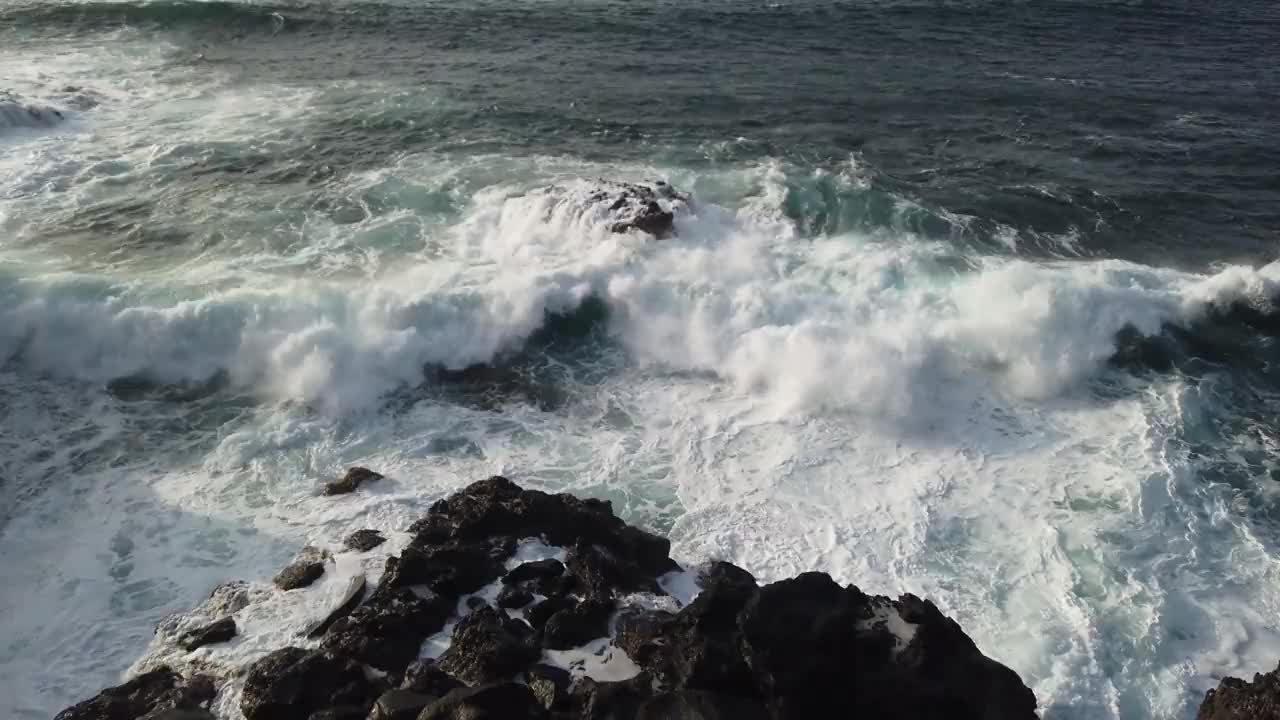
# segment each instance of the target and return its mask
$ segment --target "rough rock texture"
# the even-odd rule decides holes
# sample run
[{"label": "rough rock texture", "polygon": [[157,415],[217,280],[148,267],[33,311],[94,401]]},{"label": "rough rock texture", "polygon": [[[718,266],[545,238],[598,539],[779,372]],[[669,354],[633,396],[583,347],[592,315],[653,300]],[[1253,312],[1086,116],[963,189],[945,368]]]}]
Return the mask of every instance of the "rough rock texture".
[{"label": "rough rock texture", "polygon": [[505,585],[518,585],[524,583],[542,583],[562,576],[566,570],[563,563],[555,559],[544,559],[536,561],[526,562],[518,566],[509,572],[501,579]]},{"label": "rough rock texture", "polygon": [[1280,720],[1280,665],[1276,669],[1264,674],[1255,674],[1251,683],[1235,677],[1224,678],[1217,688],[1208,691],[1197,715],[1197,720]]},{"label": "rough rock texture", "polygon": [[615,233],[638,231],[663,239],[673,235],[675,212],[689,206],[689,195],[679,192],[663,181],[647,184],[599,181],[599,187],[587,196],[586,201],[589,205],[605,208],[610,221],[610,230]]},{"label": "rough rock texture", "polygon": [[424,639],[442,628],[453,611],[453,603],[439,596],[426,598],[406,589],[399,589],[374,597],[354,610],[350,615],[335,622],[325,634],[321,642],[323,648],[369,665],[381,671],[398,673],[414,660]]},{"label": "rough rock texture", "polygon": [[167,667],[161,667],[137,676],[121,685],[105,689],[95,697],[68,708],[58,714],[54,720],[132,720],[174,709],[197,710],[215,696],[213,685],[204,678],[185,679]]},{"label": "rough rock texture", "polygon": [[425,708],[417,720],[545,720],[548,716],[546,711],[539,703],[527,686],[512,683],[503,683],[456,690]]},{"label": "rough rock texture", "polygon": [[178,645],[189,652],[205,645],[229,641],[237,635],[237,628],[233,619],[229,617],[224,617],[208,625],[184,633],[178,640]]},{"label": "rough rock texture", "polygon": [[504,613],[489,607],[482,607],[472,612],[460,621],[454,629],[450,646],[439,659],[439,667],[454,677],[470,685],[507,680],[538,659],[541,652],[527,641],[527,635],[519,634]]},{"label": "rough rock texture", "polygon": [[383,475],[363,467],[351,467],[341,479],[326,483],[323,489],[323,495],[330,496],[354,492],[360,485],[366,482],[382,479]]},{"label": "rough rock texture", "polygon": [[506,478],[497,476],[475,483],[446,500],[439,501],[432,506],[430,514],[409,528],[423,542],[443,542],[449,540],[480,540],[496,536],[517,538],[542,535],[549,544],[570,547],[580,543],[595,545],[611,552],[616,561],[646,571],[653,577],[679,567],[669,558],[670,544],[666,539],[627,525],[614,516],[610,502],[594,499],[583,499],[565,494],[552,495],[538,491],[523,490]]},{"label": "rough rock texture", "polygon": [[323,550],[308,545],[272,580],[279,589],[287,591],[309,586],[322,576],[325,570],[325,563],[328,557]]},{"label": "rough rock texture", "polygon": [[315,651],[294,647],[286,647],[262,658],[250,665],[246,676],[240,707],[247,720],[307,720],[312,713],[327,708],[345,706],[370,707],[374,692],[360,664],[351,659],[323,651]]},{"label": "rough rock texture", "polygon": [[359,552],[366,552],[384,543],[387,539],[382,534],[375,530],[369,529],[362,529],[354,532],[344,540],[344,547]]},{"label": "rough rock texture", "polygon": [[439,699],[438,697],[403,689],[394,689],[384,692],[378,699],[368,716],[368,720],[415,720],[423,708]]},{"label": "rough rock texture", "polygon": [[613,601],[590,598],[570,608],[558,611],[547,619],[543,628],[543,646],[550,649],[565,650],[583,645],[592,640],[608,635],[610,616],[614,608]]},{"label": "rough rock texture", "polygon": [[416,660],[405,671],[401,688],[414,691],[419,693],[441,697],[458,688],[463,686],[461,682],[438,667],[433,660]]},{"label": "rough rock texture", "polygon": [[156,710],[140,718],[140,720],[218,720],[209,710],[201,708],[175,708],[164,710]]},{"label": "rough rock texture", "polygon": [[[1013,671],[984,656],[962,630],[929,602],[907,594],[896,599],[867,595],[854,586],[840,586],[824,573],[809,573],[761,587],[748,572],[724,562],[709,563],[700,574],[701,593],[678,612],[652,610],[653,602],[635,600],[635,592],[662,593],[657,578],[676,567],[667,541],[616,519],[608,502],[523,490],[505,478],[493,476],[436,503],[410,530],[413,537],[399,556],[389,557],[377,588],[364,599],[361,577],[336,612],[310,629],[320,649],[283,648],[247,667],[240,706],[248,720],[337,720],[341,718],[510,719],[555,717],[559,720],[740,719],[799,720],[830,717],[863,717],[881,720],[1033,720],[1036,699]],[[177,708],[197,714],[212,690],[167,671],[157,671],[66,711],[58,720],[133,718]],[[637,676],[618,682],[601,682],[540,663],[546,651],[574,648],[606,636],[613,627],[613,645],[641,670]],[[1248,684],[1230,679],[1208,697],[1200,720],[1279,719],[1275,713],[1279,669]],[[520,538],[537,537],[567,550],[565,562],[544,559],[506,570]],[[418,659],[424,641],[460,613],[447,650],[435,661]],[[522,621],[471,593],[501,578],[500,605],[525,607]],[[536,593],[546,599],[523,606]],[[200,622],[216,618],[204,609]]]},{"label": "rough rock texture", "polygon": [[553,666],[542,664],[536,664],[525,670],[525,678],[528,686],[543,707],[549,710],[559,711],[568,709],[571,695],[572,677],[568,671]]},{"label": "rough rock texture", "polygon": [[525,607],[534,600],[534,596],[531,592],[520,587],[512,586],[507,586],[502,589],[496,599],[496,603],[500,608],[509,609],[516,609]]}]

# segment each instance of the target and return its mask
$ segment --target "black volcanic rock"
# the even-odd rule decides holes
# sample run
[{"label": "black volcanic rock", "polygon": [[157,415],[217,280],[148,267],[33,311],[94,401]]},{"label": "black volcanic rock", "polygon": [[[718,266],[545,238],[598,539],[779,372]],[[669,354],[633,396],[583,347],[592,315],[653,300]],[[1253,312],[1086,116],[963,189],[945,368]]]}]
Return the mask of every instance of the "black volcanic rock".
[{"label": "black volcanic rock", "polygon": [[549,618],[562,611],[577,607],[578,601],[569,596],[560,596],[546,599],[535,604],[524,612],[524,616],[531,626],[540,630],[544,627]]},{"label": "black volcanic rock", "polygon": [[664,613],[626,612],[619,621],[617,644],[641,667],[647,670],[669,687],[703,689],[755,698],[759,693],[742,649],[743,639],[739,621],[741,610],[758,594],[755,582],[749,573],[727,563],[714,563],[702,573],[703,589],[691,603],[674,616]]},{"label": "black volcanic rock", "polygon": [[307,720],[313,712],[337,706],[361,706],[367,708],[372,704],[374,691],[358,662],[328,652],[286,647],[260,659],[248,667],[240,707],[247,720]]},{"label": "black volcanic rock", "polygon": [[387,578],[384,582],[393,582],[400,586],[423,585],[440,595],[456,599],[461,594],[475,591],[499,578],[504,570],[501,558],[495,558],[492,545],[484,541],[464,542],[451,540],[438,544],[416,541],[402,551],[394,579]]},{"label": "black volcanic rock", "polygon": [[341,479],[326,483],[323,489],[323,495],[330,496],[354,492],[362,483],[383,479],[383,475],[363,467],[351,467]]},{"label": "black volcanic rock", "polygon": [[543,627],[543,647],[551,649],[563,650],[581,646],[592,640],[607,636],[609,628],[609,618],[613,610],[613,600],[602,600],[595,598],[590,598],[570,608],[561,610],[551,615],[546,621]]},{"label": "black volcanic rock", "polygon": [[503,584],[512,585],[530,582],[541,582],[560,577],[565,571],[565,566],[561,561],[554,559],[545,559],[523,563],[506,574],[502,579]]},{"label": "black volcanic rock", "polygon": [[567,494],[552,495],[538,491],[523,490],[506,478],[495,476],[471,485],[447,499],[433,505],[429,515],[409,528],[423,542],[442,542],[450,539],[474,541],[497,536],[512,537],[543,536],[549,544],[571,547],[580,543],[586,546],[594,545],[610,554],[615,564],[637,569],[654,577],[679,567],[669,558],[670,544],[666,539],[626,525],[613,514],[610,502],[594,499],[583,499]]},{"label": "black volcanic rock", "polygon": [[381,594],[376,594],[346,617],[336,621],[324,635],[321,644],[323,648],[366,664],[385,672],[399,673],[417,657],[418,651],[425,638],[441,630],[453,611],[453,601],[439,597],[424,598],[410,590],[401,588]]},{"label": "black volcanic rock", "polygon": [[279,589],[287,591],[309,586],[323,575],[328,554],[316,547],[307,546],[274,578],[273,582]]},{"label": "black volcanic rock", "polygon": [[425,707],[439,699],[438,697],[403,689],[394,689],[385,692],[379,697],[369,715],[367,720],[415,720]]},{"label": "black volcanic rock", "polygon": [[140,718],[139,720],[218,720],[209,710],[201,708],[172,708],[163,710],[155,710]]},{"label": "black volcanic rock", "polygon": [[616,233],[626,233],[634,230],[649,234],[658,239],[668,238],[674,234],[674,211],[687,207],[690,196],[674,190],[671,186],[661,181],[651,184],[611,182],[601,180],[599,189],[590,194],[587,199],[588,203],[606,207],[611,220],[610,231]]},{"label": "black volcanic rock", "polygon": [[542,664],[536,664],[525,670],[525,676],[527,685],[541,704],[548,710],[564,710],[568,708],[572,683],[572,675],[567,671],[553,666]]},{"label": "black volcanic rock", "polygon": [[1273,671],[1255,674],[1251,683],[1235,677],[1223,678],[1218,687],[1208,691],[1198,711],[1197,720],[1280,720],[1280,665]]},{"label": "black volcanic rock", "polygon": [[512,630],[504,613],[486,606],[471,612],[454,627],[450,646],[438,660],[439,667],[454,677],[470,685],[475,685],[508,679],[539,658],[541,652],[526,641],[526,637]]},{"label": "black volcanic rock", "polygon": [[237,635],[237,627],[232,617],[224,617],[208,625],[191,630],[179,637],[178,645],[189,652],[205,645],[229,641]]},{"label": "black volcanic rock", "polygon": [[361,529],[354,532],[344,540],[344,547],[351,550],[359,552],[366,552],[384,543],[387,539],[380,532],[370,529]]},{"label": "black volcanic rock", "polygon": [[676,692],[660,694],[644,702],[636,711],[635,720],[770,720],[770,714],[758,703],[745,698],[699,690],[681,690]]},{"label": "black volcanic rock", "polygon": [[[908,594],[893,600],[839,585],[824,573],[809,573],[761,587],[747,571],[724,562],[709,563],[700,574],[701,593],[677,613],[644,609],[631,592],[658,592],[660,575],[674,568],[667,541],[619,521],[607,502],[524,490],[502,477],[492,477],[436,503],[411,529],[413,538],[400,555],[388,557],[380,584],[363,603],[363,578],[357,576],[339,608],[310,629],[320,649],[283,648],[246,667],[241,707],[247,720],[432,719],[682,720],[804,720],[834,716],[880,720],[1034,720],[1036,699],[1013,671],[983,655],[967,635],[931,603]],[[206,720],[202,707],[214,694],[212,682],[157,669],[65,711],[57,720],[160,720],[162,713],[185,715],[168,720]],[[1280,668],[1249,683],[1229,678],[1207,696],[1200,720],[1277,719]],[[615,609],[613,645],[642,669],[636,677],[618,682],[600,682],[539,663],[545,651],[577,647],[608,634]],[[567,549],[566,562],[538,561],[505,571],[520,539],[529,536]],[[257,586],[229,586],[194,615],[202,621],[223,617]],[[422,642],[460,613],[449,648],[435,661],[419,659]],[[502,577],[498,604],[524,607],[524,620],[512,618],[474,593]],[[324,563],[324,554],[312,549],[304,552],[297,577],[319,576],[307,563]],[[191,621],[178,615],[164,622],[165,637]],[[547,598],[525,607],[535,591]]]},{"label": "black volcanic rock", "polygon": [[434,660],[415,660],[405,671],[403,680],[400,687],[420,693],[442,697],[451,691],[463,686],[459,681],[437,666]]},{"label": "black volcanic rock", "polygon": [[187,680],[167,667],[160,668],[141,674],[118,686],[105,689],[95,697],[68,708],[57,714],[54,720],[135,720],[152,713],[158,713],[175,709],[196,710],[214,696],[213,686],[205,682]]},{"label": "black volcanic rock", "polygon": [[499,593],[496,599],[498,607],[506,609],[516,609],[524,607],[533,601],[534,597],[533,593],[520,587],[514,586],[506,586]]},{"label": "black volcanic rock", "polygon": [[634,562],[629,558],[600,544],[579,543],[569,551],[567,561],[569,571],[588,596],[599,597],[608,597],[615,593],[647,592],[657,594],[663,594],[658,585],[654,574]]},{"label": "black volcanic rock", "polygon": [[500,683],[456,690],[426,707],[419,716],[417,720],[547,720],[548,714],[527,686],[512,683]]}]

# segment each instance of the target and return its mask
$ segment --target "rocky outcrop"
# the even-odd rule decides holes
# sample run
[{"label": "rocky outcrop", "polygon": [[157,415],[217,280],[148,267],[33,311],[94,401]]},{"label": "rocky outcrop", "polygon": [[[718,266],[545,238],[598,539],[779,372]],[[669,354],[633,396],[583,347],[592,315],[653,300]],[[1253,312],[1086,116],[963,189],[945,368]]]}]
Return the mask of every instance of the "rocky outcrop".
[{"label": "rocky outcrop", "polygon": [[188,631],[178,638],[178,645],[189,652],[197,649],[206,645],[225,642],[234,638],[237,633],[237,628],[233,618],[225,617],[207,625]]},{"label": "rocky outcrop", "polygon": [[1252,683],[1233,677],[1224,678],[1217,688],[1208,691],[1197,715],[1197,720],[1280,720],[1280,665],[1273,671],[1254,675]]},{"label": "rocky outcrop", "polygon": [[367,679],[361,664],[349,658],[322,651],[307,650],[296,647],[285,647],[262,658],[248,667],[239,707],[247,720],[308,720],[312,713],[333,707],[351,706],[367,708],[373,703],[374,689]]},{"label": "rocky outcrop", "polygon": [[676,214],[689,208],[691,203],[690,195],[678,191],[664,181],[637,183],[597,179],[591,182],[565,186],[552,186],[538,189],[514,201],[539,203],[545,207],[549,219],[558,215],[573,223],[585,219],[590,225],[602,225],[614,234],[641,233],[656,239],[665,239],[674,235]]},{"label": "rocky outcrop", "polygon": [[328,557],[324,551],[311,546],[303,548],[290,564],[283,569],[272,581],[279,589],[287,591],[309,586],[323,575]]},{"label": "rocky outcrop", "polygon": [[344,540],[344,545],[347,549],[359,552],[366,552],[377,547],[386,541],[385,536],[375,530],[367,529],[362,529],[354,532]]},{"label": "rocky outcrop", "polygon": [[329,496],[352,493],[364,483],[383,479],[383,475],[363,467],[351,467],[341,479],[326,483],[323,489],[323,494]]},{"label": "rocky outcrop", "polygon": [[200,711],[215,695],[214,685],[209,678],[200,675],[186,680],[166,666],[136,676],[122,685],[106,689],[95,697],[60,712],[54,720],[132,720],[145,717],[161,717],[166,711],[177,710]]},{"label": "rocky outcrop", "polygon": [[[245,677],[239,705],[247,720],[554,718],[561,720],[674,718],[787,720],[820,717],[873,717],[879,720],[1033,720],[1036,700],[1014,672],[983,655],[961,629],[929,602],[907,594],[896,599],[873,596],[816,572],[761,586],[747,571],[724,562],[709,563],[699,574],[701,592],[686,607],[662,596],[661,575],[680,568],[670,559],[668,540],[621,522],[608,502],[522,489],[505,478],[493,476],[436,503],[408,531],[413,536],[400,555],[388,558],[377,588],[365,598],[360,577],[341,604],[341,614],[309,629],[317,647],[278,649],[241,670]],[[178,691],[189,683],[171,672],[135,678],[136,689],[107,691],[88,703],[125,703],[123,712],[199,708]],[[617,683],[599,681],[556,665],[556,653],[588,644],[599,649],[600,662],[639,673]],[[540,560],[513,565],[519,539],[531,537],[567,549],[566,560]],[[419,658],[425,641],[455,619],[450,644],[437,661]],[[77,710],[62,720],[125,717]],[[525,608],[513,617],[504,608]],[[483,599],[498,596],[498,608]]]},{"label": "rocky outcrop", "polygon": [[679,192],[662,180],[651,184],[642,184],[600,181],[601,188],[588,195],[588,202],[607,207],[610,219],[610,230],[615,233],[638,231],[660,239],[668,238],[674,234],[675,211],[687,207],[690,196]]}]

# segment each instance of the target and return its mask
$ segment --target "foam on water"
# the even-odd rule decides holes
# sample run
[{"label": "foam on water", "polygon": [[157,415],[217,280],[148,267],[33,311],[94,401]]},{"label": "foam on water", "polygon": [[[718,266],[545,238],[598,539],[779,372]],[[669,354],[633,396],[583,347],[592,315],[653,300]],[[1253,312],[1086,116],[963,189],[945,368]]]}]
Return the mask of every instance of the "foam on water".
[{"label": "foam on water", "polygon": [[[818,568],[875,593],[916,592],[956,617],[987,653],[1015,668],[1034,687],[1048,718],[1186,717],[1215,676],[1261,669],[1280,655],[1276,562],[1245,520],[1231,511],[1231,489],[1201,481],[1182,437],[1202,398],[1179,379],[1140,381],[1107,371],[1117,331],[1128,325],[1148,335],[1233,300],[1275,294],[1280,265],[1192,274],[1109,260],[1059,262],[977,256],[900,231],[807,236],[784,214],[786,173],[774,162],[703,178],[686,170],[684,186],[716,185],[721,203],[699,199],[668,242],[611,233],[588,203],[592,174],[643,176],[649,168],[608,168],[544,160],[512,161],[510,174],[473,166],[458,216],[380,248],[385,258],[323,275],[281,271],[316,247],[264,243],[257,253],[211,252],[177,263],[86,269],[5,245],[0,281],[0,394],[22,401],[4,405],[6,481],[31,491],[0,531],[7,580],[0,588],[0,715],[37,718],[95,691],[142,653],[162,616],[198,605],[217,582],[236,577],[263,583],[306,541],[333,547],[351,530],[373,526],[394,539],[368,555],[343,555],[318,586],[294,593],[267,592],[238,641],[195,654],[230,667],[287,640],[327,607],[352,572],[374,572],[432,500],[489,473],[506,473],[527,486],[608,496],[625,517],[670,533],[680,560],[730,559],[767,581]],[[387,396],[420,383],[425,362],[464,365],[519,347],[552,311],[571,309],[593,294],[611,308],[610,332],[629,357],[561,413],[514,405],[492,410],[457,407],[431,398],[396,407]],[[230,382],[221,395],[189,404],[106,396],[103,384],[130,375],[164,383],[203,382],[222,371]],[[317,484],[358,462],[389,476],[341,499],[319,497]],[[350,181],[424,183],[441,167],[419,157]],[[62,158],[35,155],[0,166],[16,180],[57,173]],[[29,188],[0,209],[25,224],[41,195]],[[229,115],[198,130],[212,136],[249,123],[231,103]],[[563,195],[527,193],[552,181],[568,187]],[[691,597],[686,577],[664,582]]]}]

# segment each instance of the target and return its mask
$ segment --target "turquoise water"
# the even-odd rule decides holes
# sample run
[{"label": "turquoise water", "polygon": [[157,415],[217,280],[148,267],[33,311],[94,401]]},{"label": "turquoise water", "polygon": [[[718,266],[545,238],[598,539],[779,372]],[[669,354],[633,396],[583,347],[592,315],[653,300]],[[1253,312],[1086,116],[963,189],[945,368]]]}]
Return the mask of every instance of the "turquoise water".
[{"label": "turquoise water", "polygon": [[[196,604],[222,579],[265,580],[305,541],[331,545],[359,526],[402,530],[435,498],[493,472],[532,486],[606,496],[626,518],[669,534],[681,559],[726,558],[769,580],[817,568],[876,593],[926,593],[1035,690],[1045,718],[1188,718],[1218,677],[1269,669],[1280,655],[1276,615],[1275,356],[1277,101],[1273,8],[1109,3],[567,3],[565,2],[0,2],[0,485],[9,501],[0,510],[0,715],[37,719],[99,689],[147,653],[156,621]],[[588,199],[601,180],[668,181],[694,198],[669,240],[614,233]],[[439,386],[431,369],[485,362],[517,370],[519,391],[487,396]],[[355,462],[386,472],[391,481],[338,501],[318,496],[318,484]],[[282,642],[266,629],[201,659],[233,666]]]}]

